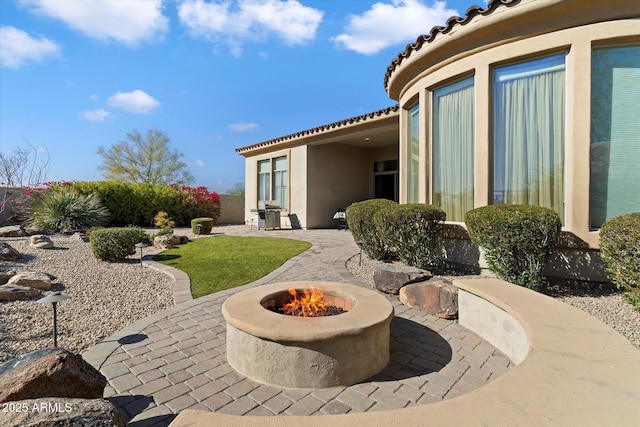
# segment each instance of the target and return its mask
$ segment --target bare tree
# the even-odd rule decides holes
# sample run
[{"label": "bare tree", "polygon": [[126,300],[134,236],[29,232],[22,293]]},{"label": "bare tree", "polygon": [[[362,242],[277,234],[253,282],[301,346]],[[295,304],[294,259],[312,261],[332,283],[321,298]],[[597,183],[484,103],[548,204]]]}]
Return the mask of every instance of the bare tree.
[{"label": "bare tree", "polygon": [[149,129],[145,139],[136,129],[127,134],[128,141],[123,141],[106,149],[102,147],[98,148],[97,154],[103,157],[103,164],[99,167],[105,179],[129,182],[142,182],[152,184],[188,184],[193,181],[193,177],[187,169],[187,165],[181,159],[183,154],[177,151],[169,151],[169,139],[165,133],[156,129]]},{"label": "bare tree", "polygon": [[16,187],[36,187],[44,183],[50,167],[50,157],[48,152],[45,148],[44,156],[39,156],[39,151],[25,139],[28,148],[19,147],[14,149],[12,153],[0,153],[0,224],[9,220],[22,209],[18,206],[25,198],[21,190],[17,190]]}]

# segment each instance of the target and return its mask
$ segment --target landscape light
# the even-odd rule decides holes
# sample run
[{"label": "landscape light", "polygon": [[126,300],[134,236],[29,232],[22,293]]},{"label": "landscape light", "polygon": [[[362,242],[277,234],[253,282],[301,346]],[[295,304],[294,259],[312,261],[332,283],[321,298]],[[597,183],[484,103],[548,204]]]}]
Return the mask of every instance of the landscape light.
[{"label": "landscape light", "polygon": [[57,347],[57,312],[56,308],[58,302],[69,299],[72,297],[66,294],[62,294],[58,291],[36,301],[39,303],[45,304],[48,303],[52,303],[53,311],[53,329],[54,347]]},{"label": "landscape light", "polygon": [[141,269],[143,266],[143,262],[142,264],[143,258],[143,252],[142,254],[143,248],[144,248],[148,246],[148,244],[143,242],[138,242],[140,243],[135,244],[135,247],[140,249],[140,263]]}]

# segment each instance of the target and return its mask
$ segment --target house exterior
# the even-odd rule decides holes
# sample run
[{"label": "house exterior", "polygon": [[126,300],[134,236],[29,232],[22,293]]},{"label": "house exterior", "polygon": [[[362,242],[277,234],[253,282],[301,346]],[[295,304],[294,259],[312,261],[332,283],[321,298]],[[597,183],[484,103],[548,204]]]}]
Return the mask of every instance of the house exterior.
[{"label": "house exterior", "polygon": [[[491,0],[486,7],[470,7],[463,17],[453,17],[406,47],[388,66],[383,83],[391,99],[398,101],[397,107],[236,150],[246,158],[246,220],[259,197],[260,167],[270,158],[273,176],[275,157],[287,158],[287,213],[297,214],[303,228],[331,226],[332,211],[356,201],[379,196],[391,198],[389,193],[382,194],[383,178],[376,178],[376,167],[394,174],[394,198],[401,203],[428,203],[441,207],[447,214],[448,257],[462,263],[482,266],[481,253],[469,243],[464,227],[464,213],[470,209],[496,203],[534,204],[554,209],[563,220],[563,240],[547,273],[571,279],[607,280],[597,249],[600,225],[615,216],[640,211],[640,13],[638,0],[609,0],[605,2],[577,0]],[[367,131],[378,129],[380,138],[367,135]]]}]

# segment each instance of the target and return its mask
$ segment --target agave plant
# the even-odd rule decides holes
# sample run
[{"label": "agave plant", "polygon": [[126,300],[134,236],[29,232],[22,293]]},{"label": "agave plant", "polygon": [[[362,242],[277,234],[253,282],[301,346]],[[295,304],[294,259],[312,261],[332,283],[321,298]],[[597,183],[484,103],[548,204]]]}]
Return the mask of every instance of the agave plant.
[{"label": "agave plant", "polygon": [[43,197],[43,199],[31,207],[29,214],[28,224],[46,229],[50,232],[65,232],[85,231],[90,228],[106,225],[109,218],[109,212],[102,204],[100,200],[92,194],[88,195],[83,195],[72,189],[64,188],[56,191],[51,191]]}]

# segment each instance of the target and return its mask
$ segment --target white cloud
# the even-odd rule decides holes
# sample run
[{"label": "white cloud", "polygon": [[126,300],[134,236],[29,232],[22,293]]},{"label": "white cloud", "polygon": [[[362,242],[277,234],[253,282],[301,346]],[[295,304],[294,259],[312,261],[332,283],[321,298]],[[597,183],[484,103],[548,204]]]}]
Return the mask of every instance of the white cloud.
[{"label": "white cloud", "polygon": [[137,89],[131,92],[118,92],[107,99],[107,106],[114,108],[118,108],[131,113],[144,114],[149,114],[151,110],[159,106],[160,102],[142,90]]},{"label": "white cloud", "polygon": [[281,39],[288,45],[303,44],[314,39],[318,27],[323,15],[322,11],[303,5],[296,0],[247,0],[210,3],[200,0],[188,0],[179,5],[178,12],[181,22],[188,27],[193,37],[200,37],[215,43],[221,43],[228,46],[232,54],[237,55],[241,54],[243,42],[248,40],[265,39],[271,36]]},{"label": "white cloud", "polygon": [[243,122],[239,122],[237,123],[233,123],[228,125],[229,128],[235,131],[239,132],[243,132],[256,129],[260,126],[256,123]]},{"label": "white cloud", "polygon": [[333,38],[333,41],[347,49],[366,55],[373,54],[393,45],[415,41],[419,35],[427,33],[436,25],[444,25],[447,19],[459,13],[454,9],[447,9],[446,2],[437,0],[431,8],[418,0],[393,0],[391,4],[387,3],[376,3],[367,11],[360,15],[351,15],[345,32]]},{"label": "white cloud", "polygon": [[35,38],[31,36],[26,32],[11,26],[2,26],[0,29],[0,59],[0,65],[12,68],[19,68],[31,61],[40,62],[47,58],[59,55],[61,48],[54,42],[45,38]]},{"label": "white cloud", "polygon": [[161,38],[168,29],[168,19],[163,14],[162,0],[126,1],[112,1],[94,0],[70,1],[23,0],[22,3],[35,13],[63,21],[71,28],[81,32],[92,38],[107,40],[112,39],[126,45],[135,46],[141,41],[150,40]]},{"label": "white cloud", "polygon": [[92,110],[83,112],[82,114],[82,118],[89,121],[96,122],[103,122],[104,120],[112,115],[111,113],[105,110],[101,109],[95,109],[97,110]]},{"label": "white cloud", "polygon": [[201,167],[205,167],[205,162],[201,160],[196,160],[195,164],[197,165],[195,166]]}]

